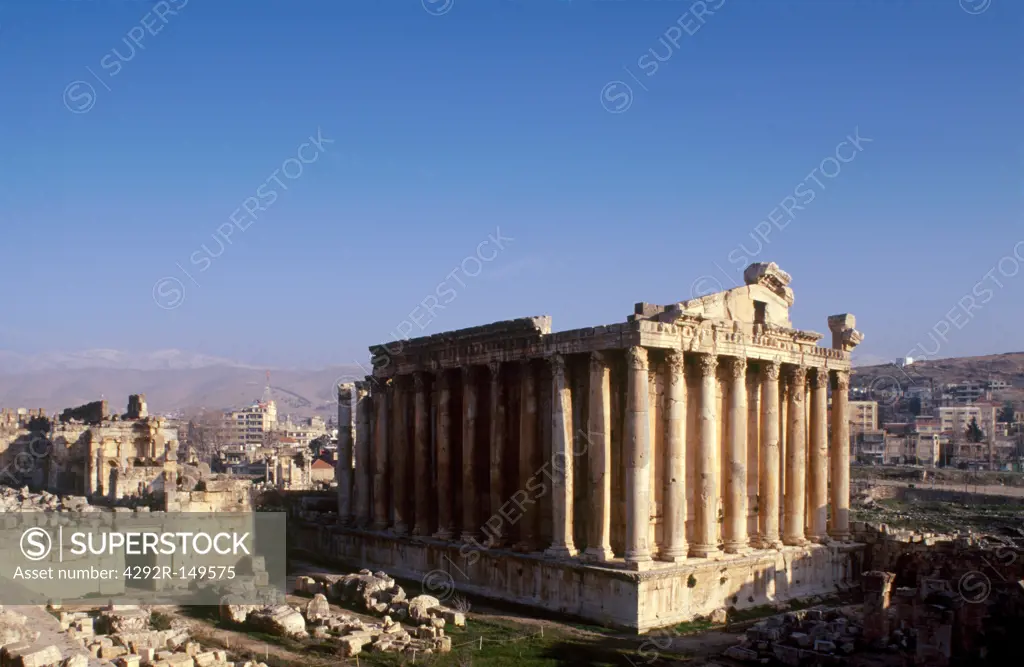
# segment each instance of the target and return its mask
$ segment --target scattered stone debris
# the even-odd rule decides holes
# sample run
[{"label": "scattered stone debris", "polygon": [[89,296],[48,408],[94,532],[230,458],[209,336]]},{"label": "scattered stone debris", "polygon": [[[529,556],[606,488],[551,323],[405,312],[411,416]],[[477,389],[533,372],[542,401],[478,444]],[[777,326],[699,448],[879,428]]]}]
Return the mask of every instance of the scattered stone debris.
[{"label": "scattered stone debris", "polygon": [[27,512],[48,511],[87,512],[104,511],[99,507],[90,505],[88,499],[83,496],[60,496],[44,491],[37,493],[31,491],[27,485],[19,489],[6,486],[0,486],[0,512]]},{"label": "scattered stone debris", "polygon": [[[374,573],[365,569],[356,574],[303,576],[296,579],[296,592],[311,594],[314,598],[306,605],[305,618],[308,633],[324,639],[336,638],[343,656],[353,656],[369,648],[375,651],[400,652],[411,655],[450,652],[452,639],[444,634],[447,622],[459,627],[466,625],[465,614],[443,606],[437,598],[423,594],[408,600],[404,589],[383,571]],[[330,608],[329,599],[382,618],[382,623],[366,623],[348,614],[336,614]],[[412,629],[406,629],[402,623],[408,623]]]}]

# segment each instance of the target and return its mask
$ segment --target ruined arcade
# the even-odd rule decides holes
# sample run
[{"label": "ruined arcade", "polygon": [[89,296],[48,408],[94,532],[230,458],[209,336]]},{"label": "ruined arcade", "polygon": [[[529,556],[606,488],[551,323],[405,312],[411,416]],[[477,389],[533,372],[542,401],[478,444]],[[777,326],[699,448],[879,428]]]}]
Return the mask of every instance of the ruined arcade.
[{"label": "ruined arcade", "polygon": [[849,442],[847,410],[850,352],[862,338],[851,315],[830,316],[831,346],[818,346],[821,334],[793,329],[788,314],[794,298],[788,273],[763,262],[745,270],[745,286],[666,306],[641,303],[623,323],[552,333],[548,317],[519,319],[373,347],[374,374],[364,382],[339,385],[338,527],[297,529],[301,544],[338,561],[383,569],[414,580],[439,570],[457,589],[641,631],[677,623],[722,607],[743,608],[835,590],[856,580],[859,545],[849,542]]}]

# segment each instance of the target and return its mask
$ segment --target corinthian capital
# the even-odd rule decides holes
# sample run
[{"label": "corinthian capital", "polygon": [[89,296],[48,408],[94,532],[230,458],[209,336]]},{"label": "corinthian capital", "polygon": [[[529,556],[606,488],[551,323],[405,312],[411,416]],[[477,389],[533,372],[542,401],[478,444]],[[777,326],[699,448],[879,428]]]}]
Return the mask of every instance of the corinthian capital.
[{"label": "corinthian capital", "polygon": [[761,363],[761,373],[765,380],[776,381],[780,378],[780,363],[773,361],[767,361]]},{"label": "corinthian capital", "polygon": [[561,374],[564,375],[566,367],[565,359],[562,354],[555,353],[546,357],[553,375]]},{"label": "corinthian capital", "polygon": [[718,359],[717,355],[703,353],[698,355],[698,361],[700,372],[702,377],[714,376],[718,367]]},{"label": "corinthian capital", "polygon": [[637,370],[648,370],[648,353],[645,347],[635,346],[627,349],[626,354],[627,365],[630,369]]},{"label": "corinthian capital", "polygon": [[829,376],[828,370],[824,368],[812,368],[811,379],[812,387],[818,389],[823,389],[828,388]]},{"label": "corinthian capital", "polygon": [[807,378],[807,368],[804,366],[794,366],[789,369],[787,377],[788,383],[795,388],[801,388],[806,386]]},{"label": "corinthian capital", "polygon": [[745,358],[739,357],[729,357],[726,361],[726,367],[728,372],[731,377],[738,379],[745,377],[747,366],[747,362]]},{"label": "corinthian capital", "polygon": [[836,371],[836,386],[838,391],[845,392],[849,390],[849,373],[845,371]]}]

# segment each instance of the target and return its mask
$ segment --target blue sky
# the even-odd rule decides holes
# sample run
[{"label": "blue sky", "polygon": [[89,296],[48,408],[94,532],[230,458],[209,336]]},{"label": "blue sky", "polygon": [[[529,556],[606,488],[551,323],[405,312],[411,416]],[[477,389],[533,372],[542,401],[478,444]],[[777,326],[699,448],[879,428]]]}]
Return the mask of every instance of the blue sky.
[{"label": "blue sky", "polygon": [[[165,0],[6,0],[0,7],[0,217],[5,249],[0,278],[5,287],[0,348],[22,353],[99,348],[138,350],[177,348],[272,366],[316,366],[366,360],[366,347],[400,331],[420,335],[521,316],[551,314],[557,330],[624,320],[637,301],[672,303],[741,279],[744,258],[777,262],[793,276],[795,326],[825,333],[827,315],[852,311],[866,337],[862,359],[900,357],[918,346],[949,356],[1020,350],[1024,287],[1021,183],[1024,92],[1024,4],[1011,0],[708,0],[704,3],[662,0]],[[804,207],[786,216],[777,207],[802,186]],[[247,198],[266,206],[251,219],[243,210]],[[417,305],[444,293],[430,317]]]}]

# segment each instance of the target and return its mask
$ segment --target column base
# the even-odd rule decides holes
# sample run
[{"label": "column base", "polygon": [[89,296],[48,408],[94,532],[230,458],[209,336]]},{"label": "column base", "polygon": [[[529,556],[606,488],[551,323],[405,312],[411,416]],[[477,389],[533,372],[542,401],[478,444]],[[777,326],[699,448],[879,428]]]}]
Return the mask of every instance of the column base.
[{"label": "column base", "polygon": [[609,562],[615,557],[610,547],[589,547],[582,553],[582,558],[587,561],[600,563]]},{"label": "column base", "polygon": [[578,550],[573,545],[569,544],[570,545],[561,545],[557,546],[553,545],[543,551],[544,555],[547,556],[559,558],[573,558],[578,554]]},{"label": "column base", "polygon": [[393,529],[394,534],[400,536],[405,536],[409,534],[409,527],[403,523],[396,523]]},{"label": "column base", "polygon": [[840,542],[849,542],[851,539],[851,533],[848,531],[834,531],[830,533],[830,537],[834,540]]},{"label": "column base", "polygon": [[536,546],[531,542],[521,541],[512,546],[512,550],[516,552],[523,553],[532,553],[538,550]]},{"label": "column base", "polygon": [[436,539],[450,541],[453,537],[453,531],[450,529],[441,529],[436,532],[432,535]]},{"label": "column base", "polygon": [[415,527],[413,531],[413,536],[418,537],[430,537],[431,535],[430,529],[427,527]]},{"label": "column base", "polygon": [[783,537],[783,544],[786,546],[795,546],[800,547],[805,546],[810,543],[802,536],[800,537]]},{"label": "column base", "polygon": [[354,523],[353,517],[349,516],[347,517],[343,517],[339,519],[339,525],[343,527],[352,527]]},{"label": "column base", "polygon": [[812,535],[807,538],[809,542],[816,544],[825,544],[829,543],[832,539],[826,535]]},{"label": "column base", "polygon": [[661,550],[657,555],[657,560],[672,563],[678,563],[683,562],[688,559],[689,549],[688,545],[682,544],[684,545],[666,548]]},{"label": "column base", "polygon": [[382,532],[386,531],[388,527],[387,522],[376,521],[371,524],[370,529],[375,531]]},{"label": "column base", "polygon": [[709,558],[717,556],[722,553],[717,545],[692,545],[690,548],[690,556],[696,558]]},{"label": "column base", "polygon": [[748,542],[738,542],[734,543],[727,543],[722,546],[725,553],[735,555],[743,555],[751,552],[752,550]]},{"label": "column base", "polygon": [[630,570],[637,571],[641,571],[649,569],[653,566],[653,558],[648,554],[631,554],[627,553],[625,557],[625,567]]},{"label": "column base", "polygon": [[460,537],[459,541],[464,543],[475,544],[481,546],[479,542],[476,538],[477,536],[472,533],[468,532],[464,532]]},{"label": "column base", "polygon": [[763,549],[780,549],[784,546],[782,541],[777,538],[767,538],[759,540],[758,544],[758,548]]}]

